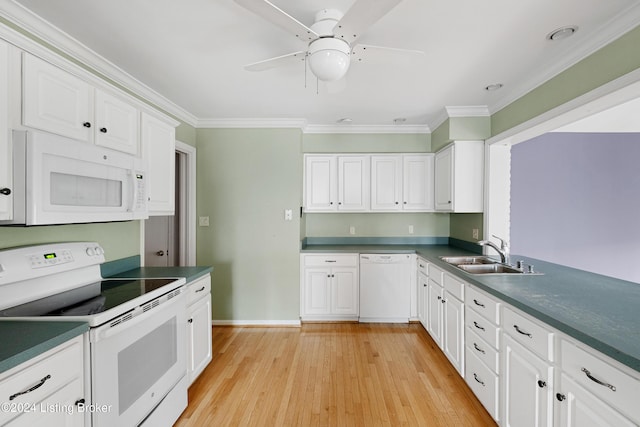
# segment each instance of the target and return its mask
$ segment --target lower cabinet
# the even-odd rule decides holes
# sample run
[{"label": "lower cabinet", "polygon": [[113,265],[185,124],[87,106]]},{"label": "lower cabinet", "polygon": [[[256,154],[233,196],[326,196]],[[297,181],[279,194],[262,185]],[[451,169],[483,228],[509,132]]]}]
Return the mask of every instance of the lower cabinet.
[{"label": "lower cabinet", "polygon": [[85,395],[84,340],[82,335],[60,345],[0,375],[0,388],[3,392],[3,409],[0,413],[0,425],[13,427],[26,426],[80,427],[85,425],[85,418],[87,411],[79,411],[79,406],[90,399]]},{"label": "lower cabinet", "polygon": [[207,275],[188,284],[187,331],[187,375],[188,383],[190,386],[202,372],[212,359],[212,344],[211,281],[210,274]]},{"label": "lower cabinet", "polygon": [[301,320],[357,320],[359,313],[359,274],[358,265],[359,261],[358,254],[331,254],[315,255],[301,255]]},{"label": "lower cabinet", "polygon": [[427,317],[428,328],[427,329],[434,341],[442,348],[443,336],[443,309],[442,302],[444,291],[442,287],[437,282],[430,278],[429,283]]},{"label": "lower cabinet", "polygon": [[423,327],[428,328],[428,320],[429,288],[428,277],[423,273],[419,271],[417,275],[418,308],[418,318]]},{"label": "lower cabinet", "polygon": [[443,350],[448,359],[460,374],[464,376],[464,304],[447,291],[445,291],[443,302]]}]

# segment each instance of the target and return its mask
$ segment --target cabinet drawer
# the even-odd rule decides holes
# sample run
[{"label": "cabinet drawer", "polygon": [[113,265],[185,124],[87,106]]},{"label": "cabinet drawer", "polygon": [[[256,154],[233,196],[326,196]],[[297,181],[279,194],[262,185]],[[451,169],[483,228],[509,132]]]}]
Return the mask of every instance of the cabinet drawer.
[{"label": "cabinet drawer", "polygon": [[500,320],[499,313],[500,303],[485,294],[485,293],[478,290],[472,286],[467,286],[466,292],[467,302],[467,306],[470,307],[481,315],[495,324],[498,325]]},{"label": "cabinet drawer", "polygon": [[455,277],[448,274],[444,272],[443,277],[444,289],[457,298],[461,301],[464,301],[464,283]]},{"label": "cabinet drawer", "polygon": [[424,259],[418,256],[417,261],[417,268],[418,272],[420,272],[428,276],[428,268],[429,262],[428,262]]},{"label": "cabinet drawer", "polygon": [[552,343],[553,333],[541,325],[504,306],[503,313],[503,330],[518,342],[539,356],[544,360],[553,360],[552,354],[553,348]]},{"label": "cabinet drawer", "polygon": [[488,344],[475,333],[471,328],[467,327],[465,340],[467,348],[466,354],[473,353],[487,366],[495,373],[498,373],[499,363],[499,352],[494,348]]},{"label": "cabinet drawer", "polygon": [[208,273],[207,275],[189,283],[187,287],[187,306],[194,302],[203,297],[210,294],[211,290],[211,278]]},{"label": "cabinet drawer", "polygon": [[323,266],[327,267],[342,266],[357,266],[359,262],[358,254],[325,254],[321,255],[304,255],[304,267],[316,267]]},{"label": "cabinet drawer", "polygon": [[563,339],[560,344],[561,362],[562,371],[572,378],[579,384],[596,396],[632,418],[633,420],[640,421],[640,404],[639,406],[640,380],[631,376],[618,369],[611,364],[599,358],[592,352],[586,351]]},{"label": "cabinet drawer", "polygon": [[465,380],[476,396],[494,419],[498,420],[498,389],[498,376],[492,372],[472,353],[467,353],[465,376]]},{"label": "cabinet drawer", "polygon": [[494,324],[472,310],[467,309],[465,312],[465,325],[491,346],[498,350],[499,347],[499,333],[500,329]]},{"label": "cabinet drawer", "polygon": [[[72,381],[77,378],[83,378],[83,346],[82,337],[78,337],[59,346],[36,358],[20,365],[5,378],[0,381],[0,389],[2,393],[0,401],[11,405],[15,404],[17,408],[27,404],[37,404]],[[9,420],[19,415],[20,411],[0,411],[0,425],[4,425]],[[29,388],[34,390],[28,392]],[[78,398],[83,397],[79,394]]]},{"label": "cabinet drawer", "polygon": [[428,275],[431,280],[433,280],[441,286],[442,286],[443,280],[443,271],[434,265],[430,263],[429,265],[428,263]]}]

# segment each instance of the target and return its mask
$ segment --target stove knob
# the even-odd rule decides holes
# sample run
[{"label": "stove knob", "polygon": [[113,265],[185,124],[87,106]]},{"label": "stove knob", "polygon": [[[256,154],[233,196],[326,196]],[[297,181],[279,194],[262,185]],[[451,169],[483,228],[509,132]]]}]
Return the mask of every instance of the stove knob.
[{"label": "stove knob", "polygon": [[92,248],[90,247],[86,249],[86,254],[89,256],[94,256],[95,254],[95,250]]},{"label": "stove knob", "polygon": [[98,256],[103,255],[104,253],[103,249],[99,246],[97,246],[93,249],[95,250],[95,254]]}]

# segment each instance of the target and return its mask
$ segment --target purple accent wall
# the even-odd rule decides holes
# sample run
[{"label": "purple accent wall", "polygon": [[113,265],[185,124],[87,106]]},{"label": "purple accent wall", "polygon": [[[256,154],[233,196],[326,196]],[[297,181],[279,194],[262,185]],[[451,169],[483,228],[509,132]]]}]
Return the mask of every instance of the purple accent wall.
[{"label": "purple accent wall", "polygon": [[513,254],[519,254],[626,280],[640,283],[640,134],[605,134],[549,133],[511,147],[511,250]]}]

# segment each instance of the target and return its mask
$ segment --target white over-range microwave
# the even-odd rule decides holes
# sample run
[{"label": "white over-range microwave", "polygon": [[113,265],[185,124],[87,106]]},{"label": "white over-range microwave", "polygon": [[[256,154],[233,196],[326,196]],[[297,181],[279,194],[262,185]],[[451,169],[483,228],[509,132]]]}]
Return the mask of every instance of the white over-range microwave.
[{"label": "white over-range microwave", "polygon": [[39,225],[123,221],[147,218],[146,174],[143,160],[134,156],[48,133],[31,131],[12,131],[13,169],[13,220],[0,221],[2,225]]}]

